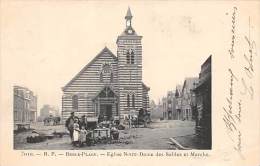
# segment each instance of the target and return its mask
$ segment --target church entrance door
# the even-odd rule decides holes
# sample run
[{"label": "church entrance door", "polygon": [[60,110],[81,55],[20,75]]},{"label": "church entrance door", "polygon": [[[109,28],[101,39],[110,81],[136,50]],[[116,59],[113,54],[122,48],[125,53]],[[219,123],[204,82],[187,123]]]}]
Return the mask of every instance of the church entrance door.
[{"label": "church entrance door", "polygon": [[114,92],[110,87],[104,87],[97,95],[93,100],[95,107],[95,115],[99,117],[102,120],[109,120],[113,119],[113,116],[118,116],[118,98]]},{"label": "church entrance door", "polygon": [[100,107],[100,115],[104,117],[105,120],[107,120],[111,119],[112,115],[112,105],[110,104],[101,104]]}]

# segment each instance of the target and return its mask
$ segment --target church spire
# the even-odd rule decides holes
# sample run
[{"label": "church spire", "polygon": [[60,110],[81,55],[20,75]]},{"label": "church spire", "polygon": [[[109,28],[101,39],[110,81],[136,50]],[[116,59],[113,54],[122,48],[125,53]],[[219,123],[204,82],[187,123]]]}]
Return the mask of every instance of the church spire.
[{"label": "church spire", "polygon": [[131,23],[132,17],[133,17],[131,11],[129,6],[125,17],[126,21],[126,27],[131,27]]},{"label": "church spire", "polygon": [[132,17],[133,17],[129,6],[127,12],[127,13],[125,17],[125,19],[132,19]]},{"label": "church spire", "polygon": [[132,22],[131,22],[133,17],[130,7],[128,7],[125,17],[126,25],[125,29],[121,35],[128,35],[126,36],[131,35],[137,35],[133,27],[132,26]]}]

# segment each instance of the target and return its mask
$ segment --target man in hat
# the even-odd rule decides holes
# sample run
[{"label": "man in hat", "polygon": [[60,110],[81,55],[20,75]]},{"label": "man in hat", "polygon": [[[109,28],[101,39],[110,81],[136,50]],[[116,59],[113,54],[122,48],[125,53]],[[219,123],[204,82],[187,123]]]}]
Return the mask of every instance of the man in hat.
[{"label": "man in hat", "polygon": [[70,134],[71,140],[73,139],[73,134],[74,126],[73,128],[75,118],[74,113],[75,112],[71,112],[71,115],[70,116],[66,121],[65,125],[68,130]]}]

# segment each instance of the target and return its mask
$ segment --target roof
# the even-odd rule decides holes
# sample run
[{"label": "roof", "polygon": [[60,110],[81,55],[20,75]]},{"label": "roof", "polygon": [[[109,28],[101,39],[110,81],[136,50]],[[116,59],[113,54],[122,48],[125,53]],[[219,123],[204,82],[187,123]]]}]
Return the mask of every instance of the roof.
[{"label": "roof", "polygon": [[127,13],[125,17],[125,19],[131,19],[133,16],[131,12],[130,7],[128,7]]},{"label": "roof", "polygon": [[175,90],[172,90],[167,92],[167,96],[175,96]]},{"label": "roof", "polygon": [[150,90],[150,87],[149,87],[142,82],[142,86],[148,91]]},{"label": "roof", "polygon": [[211,64],[211,59],[212,55],[211,54],[201,66],[201,68],[205,67],[207,64]]},{"label": "roof", "polygon": [[186,78],[183,85],[182,90],[185,88],[187,88],[189,90],[194,89],[196,86],[197,83],[198,85],[199,79],[198,77],[188,77],[190,78]]},{"label": "roof", "polygon": [[70,85],[71,85],[71,83],[81,75],[88,67],[96,61],[96,59],[97,59],[102,55],[103,55],[104,52],[108,52],[108,54],[110,54],[116,61],[117,59],[117,58],[106,46],[102,51],[97,54],[95,58],[94,58],[82,69],[81,70],[77,75],[72,78],[72,80],[71,80],[63,87],[62,88],[63,91],[67,89],[66,88]]},{"label": "roof", "polygon": [[15,89],[19,90],[30,91],[27,87],[17,86],[19,85],[14,85],[13,87],[15,91]]},{"label": "roof", "polygon": [[97,92],[93,99],[94,100],[105,90],[109,90],[114,93],[115,97],[119,97],[118,96],[115,92],[111,86],[106,86],[102,87],[100,91]]},{"label": "roof", "polygon": [[[138,36],[136,32],[133,28],[132,26],[127,26],[129,27],[126,27],[124,31],[119,35],[121,36]],[[132,30],[132,33],[130,34],[127,33],[128,30]]]},{"label": "roof", "polygon": [[176,87],[177,90],[181,90],[182,89],[182,85],[179,85],[179,83]]}]

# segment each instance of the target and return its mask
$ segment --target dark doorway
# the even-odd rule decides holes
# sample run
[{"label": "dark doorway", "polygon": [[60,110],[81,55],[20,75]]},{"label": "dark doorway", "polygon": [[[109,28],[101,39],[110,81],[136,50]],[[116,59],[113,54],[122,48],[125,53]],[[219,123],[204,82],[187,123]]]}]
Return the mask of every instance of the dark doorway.
[{"label": "dark doorway", "polygon": [[111,119],[112,115],[112,105],[110,104],[101,104],[100,107],[100,115],[104,117],[104,120],[108,120]]}]

